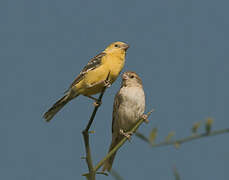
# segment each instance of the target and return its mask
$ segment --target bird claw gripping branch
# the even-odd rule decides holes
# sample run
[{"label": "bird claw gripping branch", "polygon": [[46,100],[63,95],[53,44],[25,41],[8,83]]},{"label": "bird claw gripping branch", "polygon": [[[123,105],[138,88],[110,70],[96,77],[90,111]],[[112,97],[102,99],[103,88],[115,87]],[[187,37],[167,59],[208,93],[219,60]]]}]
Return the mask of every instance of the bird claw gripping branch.
[{"label": "bird claw gripping branch", "polygon": [[131,141],[131,137],[133,133],[131,132],[124,132],[123,129],[120,129],[120,134],[127,138],[129,142]]}]

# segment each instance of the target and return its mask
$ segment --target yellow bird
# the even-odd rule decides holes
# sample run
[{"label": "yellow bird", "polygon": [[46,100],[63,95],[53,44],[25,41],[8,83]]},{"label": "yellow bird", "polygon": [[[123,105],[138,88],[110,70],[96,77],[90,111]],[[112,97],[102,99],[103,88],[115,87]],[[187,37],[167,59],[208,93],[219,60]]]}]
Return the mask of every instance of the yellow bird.
[{"label": "yellow bird", "polygon": [[69,88],[64,96],[60,99],[44,114],[43,118],[48,122],[54,117],[56,113],[60,111],[63,107],[65,105],[70,101],[80,95],[86,96],[95,100],[96,99],[90,96],[101,92],[105,84],[105,81],[109,73],[109,77],[108,82],[111,84],[116,80],[124,66],[125,62],[125,58],[126,52],[129,47],[129,45],[123,42],[114,42],[109,45],[104,51],[93,58],[87,64],[73,82]]}]

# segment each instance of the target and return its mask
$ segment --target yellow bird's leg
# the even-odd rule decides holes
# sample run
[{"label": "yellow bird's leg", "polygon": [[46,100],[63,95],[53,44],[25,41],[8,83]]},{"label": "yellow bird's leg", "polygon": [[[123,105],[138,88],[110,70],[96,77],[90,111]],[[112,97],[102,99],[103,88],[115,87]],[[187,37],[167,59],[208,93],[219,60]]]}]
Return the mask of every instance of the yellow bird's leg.
[{"label": "yellow bird's leg", "polygon": [[111,85],[110,81],[106,79],[107,80],[103,81],[105,87],[109,88]]},{"label": "yellow bird's leg", "polygon": [[95,102],[92,104],[96,107],[99,106],[103,103],[96,98],[89,95],[85,96],[87,97],[94,100]]},{"label": "yellow bird's leg", "polygon": [[91,88],[98,85],[103,84],[104,86],[109,88],[111,85],[110,81],[108,80],[103,80],[98,82],[97,82],[90,85],[87,85],[87,88]]}]

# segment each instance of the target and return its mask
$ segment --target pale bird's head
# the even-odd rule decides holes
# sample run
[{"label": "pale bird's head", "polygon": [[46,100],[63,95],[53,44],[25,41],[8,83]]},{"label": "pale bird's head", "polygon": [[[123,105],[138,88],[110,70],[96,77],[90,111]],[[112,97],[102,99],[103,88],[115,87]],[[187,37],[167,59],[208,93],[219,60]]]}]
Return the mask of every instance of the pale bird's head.
[{"label": "pale bird's head", "polygon": [[114,42],[109,45],[104,51],[106,53],[125,53],[129,47],[129,45],[123,42],[122,42],[116,41],[118,42]]},{"label": "pale bird's head", "polygon": [[142,86],[142,81],[140,77],[134,72],[130,71],[126,72],[124,72],[122,76],[122,86]]}]

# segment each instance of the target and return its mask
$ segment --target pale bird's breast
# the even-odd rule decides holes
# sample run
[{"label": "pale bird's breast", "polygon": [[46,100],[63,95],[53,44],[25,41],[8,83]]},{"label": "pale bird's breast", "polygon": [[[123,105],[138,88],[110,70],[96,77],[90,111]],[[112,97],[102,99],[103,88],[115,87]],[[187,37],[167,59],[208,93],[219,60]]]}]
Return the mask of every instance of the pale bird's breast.
[{"label": "pale bird's breast", "polygon": [[145,110],[145,97],[143,89],[139,87],[128,87],[126,88],[122,88],[120,92],[121,94],[122,92],[122,102],[119,108],[119,127],[125,130],[130,130],[132,127],[139,119],[144,112]]}]

